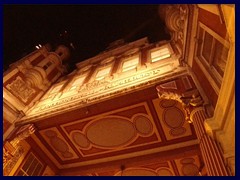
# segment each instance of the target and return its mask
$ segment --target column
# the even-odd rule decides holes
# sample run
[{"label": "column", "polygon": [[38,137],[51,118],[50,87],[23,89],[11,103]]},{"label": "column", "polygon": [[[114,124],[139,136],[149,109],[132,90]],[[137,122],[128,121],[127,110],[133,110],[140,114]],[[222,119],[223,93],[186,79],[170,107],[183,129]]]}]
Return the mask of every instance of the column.
[{"label": "column", "polygon": [[192,110],[190,114],[190,118],[193,123],[200,146],[200,148],[207,172],[209,176],[227,176],[229,175],[225,166],[222,155],[215,141],[207,134],[204,126],[204,122],[207,117],[207,116],[203,107],[197,107]]},{"label": "column", "polygon": [[231,174],[227,171],[227,167],[223,159],[223,153],[220,149],[218,145],[215,141],[207,132],[205,128],[206,120],[208,117],[205,112],[204,105],[204,101],[199,92],[196,88],[194,90],[194,85],[190,76],[182,76],[177,79],[157,85],[156,88],[159,98],[167,99],[171,99],[177,101],[182,104],[183,110],[185,111],[186,121],[193,124],[199,143],[200,149],[203,159],[208,176],[227,176]]}]

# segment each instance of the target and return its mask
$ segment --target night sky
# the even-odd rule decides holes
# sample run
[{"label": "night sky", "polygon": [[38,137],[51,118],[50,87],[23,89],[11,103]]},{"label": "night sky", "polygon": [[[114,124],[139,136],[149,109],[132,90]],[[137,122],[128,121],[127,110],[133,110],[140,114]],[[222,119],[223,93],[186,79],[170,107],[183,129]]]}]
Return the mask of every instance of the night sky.
[{"label": "night sky", "polygon": [[[34,50],[36,45],[50,43],[54,46],[60,43],[67,43],[72,42],[75,48],[72,53],[71,61],[69,61],[70,69],[74,68],[76,63],[96,55],[107,48],[110,43],[121,38],[123,38],[126,42],[130,42],[146,36],[149,38],[150,42],[153,42],[165,39],[169,39],[169,35],[165,33],[163,22],[159,19],[158,12],[158,5],[3,5],[3,18],[4,48],[4,60],[3,64],[4,70],[13,62],[28,54]],[[67,34],[63,34],[66,30]]]}]

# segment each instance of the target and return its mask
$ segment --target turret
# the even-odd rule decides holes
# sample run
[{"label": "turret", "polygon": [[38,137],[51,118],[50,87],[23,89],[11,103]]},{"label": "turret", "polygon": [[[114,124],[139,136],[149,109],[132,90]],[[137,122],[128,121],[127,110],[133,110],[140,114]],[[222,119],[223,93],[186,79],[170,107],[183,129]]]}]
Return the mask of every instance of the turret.
[{"label": "turret", "polygon": [[61,45],[56,48],[56,50],[51,51],[50,45],[45,45],[19,60],[12,64],[10,66],[8,70],[4,72],[3,83],[3,97],[4,107],[9,113],[4,114],[4,120],[12,124],[20,117],[24,116],[25,112],[31,108],[37,100],[38,101],[42,97],[52,84],[58,80],[64,73],[66,69],[62,62],[67,60],[70,56],[70,52],[67,47]]}]

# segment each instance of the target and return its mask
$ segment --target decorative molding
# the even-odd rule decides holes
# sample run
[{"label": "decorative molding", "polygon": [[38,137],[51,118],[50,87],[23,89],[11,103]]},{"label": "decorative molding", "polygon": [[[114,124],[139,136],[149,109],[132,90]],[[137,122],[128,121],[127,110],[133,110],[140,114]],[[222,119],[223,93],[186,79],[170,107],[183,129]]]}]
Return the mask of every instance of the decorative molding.
[{"label": "decorative molding", "polygon": [[189,14],[189,10],[188,5],[184,4],[178,4],[174,5],[167,5],[167,7],[165,13],[165,20],[167,28],[169,29],[171,34],[173,43],[175,44],[183,60],[183,58],[185,53],[185,49],[187,34],[188,18]]},{"label": "decorative molding", "polygon": [[185,68],[178,69],[172,65],[166,64],[171,67],[166,73],[164,69],[166,65],[161,67],[146,71],[138,73],[132,76],[120,79],[116,79],[105,81],[106,80],[99,81],[95,81],[91,83],[85,84],[81,87],[79,89],[78,93],[73,95],[72,94],[66,97],[67,94],[63,96],[63,95],[57,99],[55,98],[52,102],[47,101],[43,101],[35,106],[28,114],[24,119],[30,119],[34,117],[48,114],[52,114],[53,112],[57,112],[64,109],[79,106],[91,103],[114,96],[115,96],[141,88],[144,88],[151,85],[156,83],[163,79],[169,78],[180,74],[185,72]]},{"label": "decorative molding", "polygon": [[162,99],[158,98],[153,100],[152,101],[160,123],[163,129],[163,131],[167,140],[171,140],[184,137],[191,136],[192,134],[191,127],[190,129],[190,125],[185,119],[185,115],[186,117],[184,110],[180,110],[183,108],[182,107],[181,103],[171,99]]},{"label": "decorative molding", "polygon": [[[87,157],[91,156],[111,153],[116,151],[129,149],[139,147],[145,147],[151,144],[154,144],[162,141],[155,125],[155,123],[149,111],[149,109],[146,103],[142,103],[137,105],[134,109],[139,107],[139,108],[144,106],[147,112],[146,114],[142,112],[136,113],[131,117],[126,117],[118,115],[114,115],[113,113],[122,114],[120,113],[127,110],[131,113],[131,106],[106,114],[102,114],[92,118],[83,119],[62,125],[62,129],[68,137],[73,143],[76,148],[83,157]],[[99,150],[96,152],[94,151]]]},{"label": "decorative molding", "polygon": [[32,68],[30,69],[26,69],[26,71],[24,75],[26,80],[26,83],[31,87],[41,87],[43,84],[44,78],[40,71],[38,69],[40,68],[36,69]]},{"label": "decorative molding", "polygon": [[26,103],[31,96],[36,92],[33,88],[29,87],[29,85],[25,83],[23,79],[19,76],[17,76],[15,80],[10,83],[6,86],[8,90],[12,93],[17,97],[19,97],[22,101]]},{"label": "decorative molding", "polygon": [[50,147],[62,161],[67,160],[77,159],[79,158],[78,156],[69,144],[56,127],[52,127],[54,128],[50,128],[39,131],[39,132],[44,139]]},{"label": "decorative molding", "polygon": [[170,107],[172,108],[168,108],[164,109],[162,117],[163,117],[162,120],[169,129],[170,127],[169,135],[175,137],[177,137],[185,134],[186,130],[186,128],[182,126],[184,126],[185,119],[184,114],[179,108],[175,107]]},{"label": "decorative molding", "polygon": [[181,176],[199,176],[200,170],[200,165],[201,165],[199,156],[198,156],[194,155],[196,156],[188,157],[184,158],[175,160],[175,162],[177,165],[178,170]]}]

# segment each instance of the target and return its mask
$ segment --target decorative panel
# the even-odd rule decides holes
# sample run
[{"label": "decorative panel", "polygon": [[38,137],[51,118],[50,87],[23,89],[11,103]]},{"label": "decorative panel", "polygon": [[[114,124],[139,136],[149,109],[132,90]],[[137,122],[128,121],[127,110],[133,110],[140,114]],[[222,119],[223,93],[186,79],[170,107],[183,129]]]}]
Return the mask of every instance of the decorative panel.
[{"label": "decorative panel", "polygon": [[128,166],[126,163],[126,167],[122,169],[120,167],[116,169],[111,168],[110,170],[105,170],[105,171],[101,169],[97,170],[96,169],[92,172],[89,171],[85,173],[83,172],[79,173],[79,175],[86,176],[199,176],[200,158],[197,154],[194,155],[186,156],[183,158],[172,160],[163,161],[155,160],[150,161],[146,162],[141,162],[140,164],[132,166]]},{"label": "decorative panel", "polygon": [[[88,118],[62,125],[61,127],[68,137],[73,143],[76,148],[83,157],[98,155],[118,151],[124,150],[156,143],[161,141],[161,139],[154,122],[153,118],[150,113],[149,109],[146,103],[140,103],[140,104],[133,106],[117,110],[110,113],[102,114],[94,117]],[[136,112],[133,115],[132,112]]]},{"label": "decorative panel", "polygon": [[182,176],[197,176],[199,175],[200,163],[199,156],[195,155],[196,156],[188,157],[184,158],[175,160],[175,162],[177,166],[179,173]]},{"label": "decorative panel", "polygon": [[120,171],[115,174],[115,176],[174,176],[174,170],[169,160],[165,162],[157,162],[153,163],[145,164],[141,166],[132,167],[124,169],[124,171]]},{"label": "decorative panel", "polygon": [[192,135],[191,129],[189,124],[185,119],[185,115],[183,111],[182,112],[181,104],[174,100],[160,99],[154,99],[153,102],[155,108],[160,122],[162,126],[167,140],[170,140],[179,138]]},{"label": "decorative panel", "polygon": [[17,76],[15,80],[10,83],[6,86],[9,91],[15,96],[19,98],[25,103],[27,102],[36,91],[32,88],[28,86],[20,76]]},{"label": "decorative panel", "polygon": [[56,127],[54,127],[52,128],[46,129],[39,132],[41,135],[49,145],[55,152],[59,157],[62,160],[69,160],[78,158],[77,154],[76,154],[65,139],[61,134]]}]

